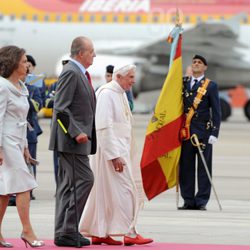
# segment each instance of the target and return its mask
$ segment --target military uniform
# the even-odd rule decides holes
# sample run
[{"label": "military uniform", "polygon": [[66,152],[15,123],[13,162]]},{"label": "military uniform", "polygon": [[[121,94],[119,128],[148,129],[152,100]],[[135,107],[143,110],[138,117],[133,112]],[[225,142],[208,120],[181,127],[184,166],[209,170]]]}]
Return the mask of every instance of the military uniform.
[{"label": "military uniform", "polygon": [[[199,208],[206,205],[210,197],[211,187],[208,177],[198,152],[198,148],[192,145],[190,139],[183,142],[180,163],[180,186],[182,198],[184,199],[184,204],[191,208]],[[190,135],[196,134],[200,142],[203,143],[202,147],[204,156],[207,163],[210,174],[212,175],[212,145],[208,143],[208,140],[211,135],[218,137],[221,119],[220,103],[219,100],[217,84],[211,80],[207,86],[207,91],[201,100],[192,118],[190,126]],[[201,87],[204,82],[205,78],[201,79],[191,90],[191,83],[192,77],[183,77],[183,94],[184,112],[187,114],[192,106],[199,87]],[[196,156],[198,156],[198,162],[197,182],[198,189],[196,194],[195,192],[195,170]]]},{"label": "military uniform", "polygon": [[[26,86],[29,92],[29,96],[28,99],[30,107],[28,112],[27,119],[29,125],[27,129],[27,138],[29,151],[32,157],[36,159],[37,143],[37,138],[41,133],[42,135],[42,130],[39,124],[37,115],[38,111],[42,108],[42,100],[39,89],[35,86],[27,84],[26,85]],[[33,165],[33,170],[35,178],[36,176],[36,167],[37,166]]]}]

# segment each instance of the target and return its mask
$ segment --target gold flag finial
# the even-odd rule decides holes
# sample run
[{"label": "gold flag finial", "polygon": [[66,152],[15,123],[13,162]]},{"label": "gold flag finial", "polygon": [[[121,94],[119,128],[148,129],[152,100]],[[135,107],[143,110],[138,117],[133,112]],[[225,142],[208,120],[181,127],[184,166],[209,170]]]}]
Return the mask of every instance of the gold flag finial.
[{"label": "gold flag finial", "polygon": [[181,26],[182,24],[180,17],[180,13],[178,7],[176,10],[176,19],[175,20],[176,26]]}]

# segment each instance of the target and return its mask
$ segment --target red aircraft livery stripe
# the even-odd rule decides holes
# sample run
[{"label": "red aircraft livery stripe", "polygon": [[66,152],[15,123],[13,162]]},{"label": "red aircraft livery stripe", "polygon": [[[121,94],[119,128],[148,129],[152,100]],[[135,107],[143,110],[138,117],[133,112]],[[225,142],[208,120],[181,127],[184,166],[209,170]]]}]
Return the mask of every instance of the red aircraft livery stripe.
[{"label": "red aircraft livery stripe", "polygon": [[177,6],[181,12],[185,14],[208,14],[228,15],[237,14],[243,11],[246,13],[250,14],[250,0],[237,0],[239,1],[231,0],[163,0],[116,0],[52,0],[24,0],[28,5],[38,10],[50,12],[60,13],[65,12],[69,13],[90,12],[94,12],[98,13],[103,12],[121,12],[122,7],[119,9],[116,5],[126,5],[129,13],[140,12],[159,12],[168,13],[175,12]]}]

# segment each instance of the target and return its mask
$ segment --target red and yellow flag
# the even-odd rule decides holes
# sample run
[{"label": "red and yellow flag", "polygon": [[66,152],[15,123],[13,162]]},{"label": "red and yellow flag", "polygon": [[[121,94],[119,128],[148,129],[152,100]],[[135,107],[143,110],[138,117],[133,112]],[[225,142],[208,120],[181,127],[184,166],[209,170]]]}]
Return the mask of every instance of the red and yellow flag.
[{"label": "red and yellow flag", "polygon": [[177,182],[179,161],[181,150],[181,142],[179,138],[179,132],[183,122],[182,82],[182,59],[181,52],[182,34],[181,36],[182,28],[177,25],[170,34],[171,39],[167,40],[172,42],[171,48],[169,72],[166,78],[155,108],[154,113],[150,121],[147,129],[143,152],[141,161],[141,165],[143,184],[145,192],[149,200],[166,190],[175,186]]}]

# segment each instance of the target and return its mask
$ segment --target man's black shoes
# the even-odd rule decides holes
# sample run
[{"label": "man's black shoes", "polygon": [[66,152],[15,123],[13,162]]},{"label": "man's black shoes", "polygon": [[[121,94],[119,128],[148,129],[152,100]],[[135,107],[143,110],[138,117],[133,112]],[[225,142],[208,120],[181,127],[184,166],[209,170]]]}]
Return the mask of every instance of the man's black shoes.
[{"label": "man's black shoes", "polygon": [[14,196],[10,196],[8,206],[16,206],[16,196],[12,195]]},{"label": "man's black shoes", "polygon": [[[77,240],[76,236],[71,236],[65,235],[67,236],[63,236],[55,237],[54,242],[55,245],[58,246],[62,246],[77,247]],[[80,233],[79,235],[79,243],[80,247],[90,245],[90,241],[86,238],[84,238]]]},{"label": "man's black shoes", "polygon": [[193,206],[186,204],[185,203],[182,207],[178,207],[178,210],[197,210],[206,211],[207,210],[205,205]]},{"label": "man's black shoes", "polygon": [[80,241],[83,245],[84,246],[90,245],[90,240],[89,240],[79,233],[78,236],[80,240]]},{"label": "man's black shoes", "polygon": [[193,206],[186,204],[185,203],[182,207],[178,207],[178,210],[194,210],[197,209]]},{"label": "man's black shoes", "polygon": [[199,207],[198,205],[196,209],[198,210],[205,211],[207,210],[205,205],[200,205]]}]

